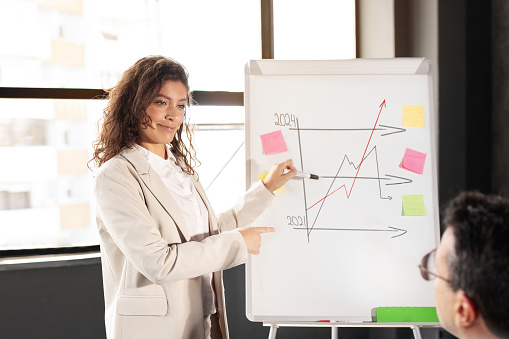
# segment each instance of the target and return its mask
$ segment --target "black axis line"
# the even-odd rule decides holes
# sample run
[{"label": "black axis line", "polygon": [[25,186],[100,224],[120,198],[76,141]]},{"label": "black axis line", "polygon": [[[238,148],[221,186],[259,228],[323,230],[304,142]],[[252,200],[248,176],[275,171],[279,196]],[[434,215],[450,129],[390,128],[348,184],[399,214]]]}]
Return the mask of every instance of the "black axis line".
[{"label": "black axis line", "polygon": [[398,178],[399,179],[404,180],[403,182],[389,183],[384,184],[387,186],[392,185],[398,185],[410,183],[414,182],[410,179],[402,177],[386,174],[384,175],[390,178],[389,178],[383,177],[362,177],[356,176],[358,177],[352,176],[326,176],[320,175],[321,180],[322,179],[331,179],[335,178],[342,179],[351,179],[372,180],[385,180],[389,181],[392,180],[391,178]]},{"label": "black axis line", "polygon": [[[397,176],[386,174],[385,175],[389,177],[401,179],[406,181],[404,182],[392,183],[388,183],[384,184],[387,186],[392,185],[397,185],[410,183],[414,182],[410,179],[409,179]],[[383,179],[386,180],[393,180],[391,179]]]},{"label": "black axis line", "polygon": [[[315,228],[316,230],[331,231],[352,231],[373,232],[394,232],[401,231],[402,233],[393,236],[390,238],[394,238],[399,237],[407,233],[407,231],[402,229],[397,228],[390,226],[388,226],[389,229],[369,229],[347,228]],[[303,230],[306,228],[299,227],[295,227],[292,229],[297,230]]]},{"label": "black axis line", "polygon": [[[374,131],[372,130],[380,131],[384,131],[388,129],[395,129],[395,131],[387,133],[381,134],[381,136],[384,136],[399,133],[404,132],[407,130],[403,128],[379,124],[378,126],[382,127],[386,127],[384,128],[374,128],[376,129],[368,128],[347,128],[341,129],[335,128],[337,129],[327,128],[303,128],[299,130],[304,131]],[[289,128],[289,130],[297,130],[297,128]]]},{"label": "black axis line", "polygon": [[[357,178],[355,179],[372,180],[391,180],[390,178],[372,177],[364,177],[356,176],[358,177],[352,176],[324,176],[320,175],[319,177],[320,179],[324,178],[331,179],[335,178],[344,179],[352,179]],[[388,185],[390,184],[385,184]]]},{"label": "black axis line", "polygon": [[[303,188],[304,201],[305,213],[305,221],[307,233],[308,242],[308,244],[310,239],[309,238],[310,232],[308,228],[308,223],[307,202],[306,195],[305,180],[302,180]],[[298,135],[299,152],[301,168],[301,172],[304,169],[302,153],[300,136],[299,123],[298,118],[296,118],[297,131]]]},{"label": "black axis line", "polygon": [[[384,136],[399,133],[407,131],[405,130],[407,129],[391,126],[383,125],[379,124],[379,126],[384,127],[396,129],[397,131],[392,132],[388,133],[381,134],[381,136]],[[385,130],[383,129],[377,129],[380,130]]]},{"label": "black axis line", "polygon": [[[373,131],[373,130],[372,128],[356,128],[358,129],[350,128],[342,129],[322,128],[305,128],[299,129],[298,127],[296,128],[289,128],[289,130],[293,130],[312,131]],[[375,128],[374,130],[381,130],[385,130],[387,129],[383,129]]]}]

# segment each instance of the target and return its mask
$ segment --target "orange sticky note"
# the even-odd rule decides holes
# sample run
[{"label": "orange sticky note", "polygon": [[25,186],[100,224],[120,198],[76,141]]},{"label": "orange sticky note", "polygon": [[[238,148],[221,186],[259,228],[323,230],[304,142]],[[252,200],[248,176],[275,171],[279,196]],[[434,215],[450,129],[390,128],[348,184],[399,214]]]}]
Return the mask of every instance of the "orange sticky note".
[{"label": "orange sticky note", "polygon": [[402,126],[407,127],[424,127],[425,123],[424,114],[424,105],[403,105],[403,113]]},{"label": "orange sticky note", "polygon": [[421,174],[423,173],[423,170],[427,154],[423,153],[407,148],[406,149],[401,165],[401,167],[416,173]]},{"label": "orange sticky note", "polygon": [[287,149],[281,130],[261,135],[261,139],[264,151],[266,155],[270,155],[280,153],[287,151]]}]

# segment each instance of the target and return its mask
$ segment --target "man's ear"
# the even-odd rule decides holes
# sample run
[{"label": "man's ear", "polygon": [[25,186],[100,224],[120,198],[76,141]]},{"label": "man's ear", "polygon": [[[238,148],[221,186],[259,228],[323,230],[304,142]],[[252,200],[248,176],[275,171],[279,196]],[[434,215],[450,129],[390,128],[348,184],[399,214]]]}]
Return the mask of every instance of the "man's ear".
[{"label": "man's ear", "polygon": [[455,293],[454,310],[454,317],[457,328],[465,328],[470,327],[474,323],[478,316],[478,312],[475,305],[470,298],[466,295],[464,291],[460,290]]}]

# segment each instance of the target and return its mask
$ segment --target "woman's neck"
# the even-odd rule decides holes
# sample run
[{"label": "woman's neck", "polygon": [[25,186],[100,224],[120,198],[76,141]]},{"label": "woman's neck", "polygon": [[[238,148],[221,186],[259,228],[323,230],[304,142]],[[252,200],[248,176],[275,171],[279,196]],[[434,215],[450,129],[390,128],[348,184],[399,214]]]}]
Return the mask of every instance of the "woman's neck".
[{"label": "woman's neck", "polygon": [[165,144],[158,144],[142,143],[138,143],[140,146],[159,156],[164,159],[168,159],[167,148]]}]

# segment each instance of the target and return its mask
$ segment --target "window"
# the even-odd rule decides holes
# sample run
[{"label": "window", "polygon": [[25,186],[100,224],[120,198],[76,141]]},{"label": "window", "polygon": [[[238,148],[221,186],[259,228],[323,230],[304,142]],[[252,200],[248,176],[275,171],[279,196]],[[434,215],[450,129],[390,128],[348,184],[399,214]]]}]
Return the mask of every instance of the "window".
[{"label": "window", "polygon": [[[0,156],[3,160],[0,169],[0,251],[95,246],[99,243],[95,223],[95,203],[93,195],[93,173],[87,168],[97,131],[97,125],[107,101],[93,98],[102,94],[104,89],[114,85],[123,71],[141,57],[152,54],[160,54],[172,57],[185,65],[190,73],[190,85],[199,104],[189,110],[191,123],[196,123],[195,141],[201,166],[197,168],[202,183],[216,212],[226,210],[245,191],[244,118],[241,95],[244,88],[244,66],[249,59],[261,59],[261,0],[197,0],[175,1],[156,0],[110,1],[88,0],[5,0],[0,3],[0,29],[8,34],[0,35]],[[353,20],[353,0],[347,1],[346,9],[339,8],[334,1],[319,0],[321,15],[307,15],[305,27],[296,26],[295,19],[303,18],[300,2],[274,0],[274,35],[276,58],[350,58],[355,54],[353,23],[342,18],[338,20],[326,13],[338,12]],[[284,6],[291,6],[293,11],[284,11]],[[296,33],[303,27],[308,34]],[[317,39],[318,35],[330,43]]]},{"label": "window", "polygon": [[328,0],[301,1],[287,0],[274,0],[273,4],[274,28],[274,58],[284,60],[301,60],[350,59],[355,58],[355,0],[332,1]]},{"label": "window", "polygon": [[127,3],[121,0],[102,1],[98,0],[2,0],[0,4],[0,30],[11,34],[0,34],[0,86],[21,87],[86,88],[106,88],[116,84],[119,75],[141,57],[152,54],[160,54],[172,57],[185,65],[190,71],[191,88],[212,91],[243,91],[243,67],[247,60],[261,57],[260,18],[260,5],[258,0],[216,0],[212,1],[200,0],[173,1],[165,0],[132,0]]},{"label": "window", "polygon": [[91,142],[95,137],[97,129],[96,125],[106,101],[30,99],[1,99],[0,104],[1,117],[0,122],[1,137],[0,144],[0,156],[3,160],[0,169],[0,249],[17,249],[55,247],[88,246],[98,244],[98,238],[94,226],[95,212],[92,192],[93,178],[86,165],[92,154]]}]

